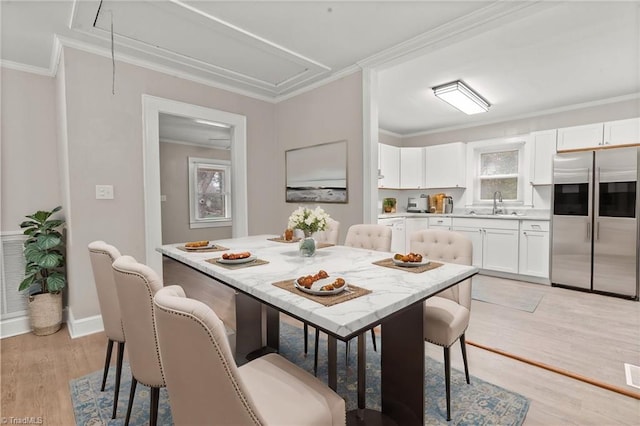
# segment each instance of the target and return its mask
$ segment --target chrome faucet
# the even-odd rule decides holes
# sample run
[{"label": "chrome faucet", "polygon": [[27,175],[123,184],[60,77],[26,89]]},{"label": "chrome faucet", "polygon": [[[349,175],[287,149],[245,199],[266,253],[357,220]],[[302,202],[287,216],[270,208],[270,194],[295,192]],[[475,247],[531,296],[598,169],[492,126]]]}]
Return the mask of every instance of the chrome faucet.
[{"label": "chrome faucet", "polygon": [[[504,210],[502,206],[503,198],[502,200],[502,195],[500,191],[495,191],[493,195],[493,210],[492,214],[494,215],[499,214],[503,214]],[[498,202],[500,203],[500,207],[498,207]]]}]

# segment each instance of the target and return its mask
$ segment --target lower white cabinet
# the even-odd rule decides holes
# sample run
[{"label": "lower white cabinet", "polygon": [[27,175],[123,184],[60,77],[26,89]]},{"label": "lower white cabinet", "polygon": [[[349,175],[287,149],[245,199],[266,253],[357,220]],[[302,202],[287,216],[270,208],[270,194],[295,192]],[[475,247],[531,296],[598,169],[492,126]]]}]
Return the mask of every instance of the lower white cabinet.
[{"label": "lower white cabinet", "polygon": [[519,224],[517,220],[499,219],[454,218],[452,229],[465,235],[470,239],[473,245],[473,258],[472,265],[484,269],[517,274],[519,265],[518,251],[519,241]]},{"label": "lower white cabinet", "polygon": [[406,245],[405,238],[405,217],[398,217],[396,218],[384,218],[378,219],[378,223],[390,227],[392,231],[391,252],[403,253]]},{"label": "lower white cabinet", "polygon": [[407,217],[405,221],[405,244],[406,242],[405,250],[407,253],[411,251],[410,247],[411,235],[414,233],[428,228],[428,218],[411,217]]},{"label": "lower white cabinet", "polygon": [[549,239],[549,222],[543,221],[523,220],[521,222],[520,237],[519,274],[545,278],[549,278],[549,252],[550,248]]},{"label": "lower white cabinet", "polygon": [[437,216],[433,217],[429,217],[428,220],[428,227],[431,228],[438,228],[442,229],[451,230],[452,222],[452,218],[450,217],[440,217]]}]

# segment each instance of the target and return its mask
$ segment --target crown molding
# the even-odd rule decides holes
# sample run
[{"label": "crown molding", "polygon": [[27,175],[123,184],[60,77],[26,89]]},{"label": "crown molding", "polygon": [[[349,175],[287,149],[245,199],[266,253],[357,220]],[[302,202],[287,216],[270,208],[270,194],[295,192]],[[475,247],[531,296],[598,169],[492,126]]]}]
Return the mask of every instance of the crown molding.
[{"label": "crown molding", "polygon": [[537,117],[565,112],[573,111],[621,102],[637,99],[640,99],[640,92],[630,94],[616,97],[570,105],[543,110],[532,113],[522,114],[489,121],[478,122],[473,124],[447,127],[440,128],[432,130],[422,131],[404,134],[400,136],[404,138],[435,134],[446,132],[502,123]]},{"label": "crown molding", "polygon": [[226,140],[228,142],[225,146],[217,145],[213,142],[209,143],[210,144],[204,143],[200,143],[178,140],[171,139],[169,138],[161,137],[159,140],[160,143],[168,143],[195,147],[202,148],[214,149],[218,150],[229,151],[231,148],[231,139]]},{"label": "crown molding", "polygon": [[376,68],[380,70],[425,54],[474,34],[478,34],[493,28],[501,21],[505,19],[513,20],[519,16],[527,16],[545,9],[555,6],[554,2],[536,1],[497,1],[466,15],[453,20],[431,30],[368,57],[357,63],[362,67]]},{"label": "crown molding", "polygon": [[407,136],[397,133],[381,128],[379,128],[378,131],[379,133],[394,137],[398,138],[402,138]]},{"label": "crown molding", "polygon": [[[183,79],[234,93],[270,103],[274,103],[273,97],[258,94],[254,92],[217,81],[200,77],[174,68],[165,66],[146,60],[138,58],[128,54],[116,52],[114,55],[116,60],[172,76],[178,77]],[[81,41],[60,36],[57,36],[62,46],[72,48],[104,57],[111,58],[111,50],[97,46],[93,44]]]},{"label": "crown molding", "polygon": [[54,76],[49,68],[45,68],[37,67],[12,61],[4,60],[0,60],[0,66],[4,68],[25,72],[45,76],[50,77],[54,77]]},{"label": "crown molding", "polygon": [[352,65],[342,69],[320,80],[316,81],[301,88],[285,94],[275,97],[274,102],[277,103],[284,101],[323,86],[330,83],[360,71],[363,70],[357,65]]}]

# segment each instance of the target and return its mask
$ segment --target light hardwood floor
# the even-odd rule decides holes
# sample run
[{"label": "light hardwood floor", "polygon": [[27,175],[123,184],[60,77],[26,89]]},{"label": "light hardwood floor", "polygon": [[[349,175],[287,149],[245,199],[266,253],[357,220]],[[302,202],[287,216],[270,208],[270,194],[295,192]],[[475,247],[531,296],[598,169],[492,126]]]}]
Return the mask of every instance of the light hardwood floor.
[{"label": "light hardwood floor", "polygon": [[[531,288],[544,295],[533,313],[484,302],[473,301],[471,322],[467,334],[467,340],[503,350],[640,393],[640,390],[625,385],[623,362],[640,365],[640,303],[510,280],[479,276],[478,280],[492,293],[505,297],[517,298]],[[0,418],[42,417],[44,425],[68,425],[74,423],[69,390],[69,380],[103,368],[106,339],[103,333],[71,340],[65,328],[52,336],[38,337],[28,334],[1,340],[1,390]],[[640,425],[640,400],[591,385],[500,355],[468,345],[470,371],[472,375],[529,397],[532,402],[524,425]],[[463,369],[458,343],[452,350],[454,368]],[[442,359],[442,348],[427,344],[427,353],[437,359]]]}]

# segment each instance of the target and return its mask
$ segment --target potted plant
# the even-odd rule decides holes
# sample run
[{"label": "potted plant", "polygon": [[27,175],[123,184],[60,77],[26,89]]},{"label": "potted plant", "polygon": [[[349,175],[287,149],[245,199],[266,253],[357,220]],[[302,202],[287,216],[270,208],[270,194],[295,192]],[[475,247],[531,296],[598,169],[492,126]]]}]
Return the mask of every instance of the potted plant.
[{"label": "potted plant", "polygon": [[37,335],[46,335],[54,333],[60,329],[62,321],[62,291],[66,284],[65,269],[65,248],[62,234],[58,229],[64,225],[65,221],[61,219],[51,219],[52,215],[61,210],[59,206],[50,211],[38,211],[31,215],[26,216],[29,220],[22,222],[20,226],[28,237],[24,243],[24,248],[23,252],[26,260],[25,277],[20,284],[18,290],[28,293],[29,297],[28,301],[30,321],[33,333]]},{"label": "potted plant", "polygon": [[288,221],[288,228],[293,229],[299,229],[303,231],[305,237],[300,242],[299,250],[301,255],[305,257],[309,257],[315,255],[316,245],[315,241],[312,237],[313,233],[324,230],[330,217],[322,208],[318,206],[313,210],[304,207],[300,207],[291,214]]},{"label": "potted plant", "polygon": [[396,199],[394,198],[384,198],[383,201],[383,207],[384,213],[395,213],[396,209]]}]

